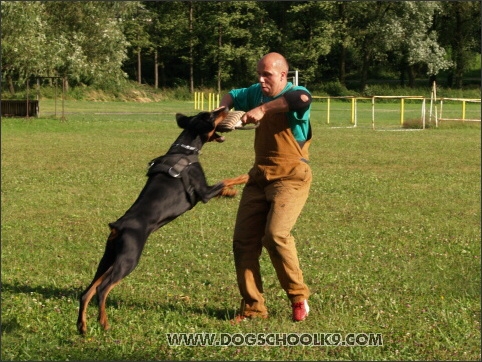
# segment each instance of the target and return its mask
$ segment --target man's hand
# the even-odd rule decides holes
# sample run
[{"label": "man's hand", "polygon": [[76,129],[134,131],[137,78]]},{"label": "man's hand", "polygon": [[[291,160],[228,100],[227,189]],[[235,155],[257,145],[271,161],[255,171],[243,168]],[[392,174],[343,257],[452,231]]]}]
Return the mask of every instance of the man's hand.
[{"label": "man's hand", "polygon": [[262,106],[259,106],[245,113],[241,119],[243,123],[243,125],[251,123],[256,124],[260,122],[263,117],[264,117],[265,113],[262,108]]},{"label": "man's hand", "polygon": [[243,124],[253,123],[258,124],[266,114],[272,114],[288,112],[289,108],[288,103],[284,97],[280,97],[276,99],[263,104],[247,112],[246,113],[241,120],[242,120]]}]

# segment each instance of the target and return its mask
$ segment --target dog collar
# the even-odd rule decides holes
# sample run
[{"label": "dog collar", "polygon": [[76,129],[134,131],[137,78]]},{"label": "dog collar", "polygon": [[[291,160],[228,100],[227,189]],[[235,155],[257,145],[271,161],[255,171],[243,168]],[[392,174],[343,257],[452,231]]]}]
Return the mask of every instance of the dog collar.
[{"label": "dog collar", "polygon": [[198,148],[191,146],[183,144],[173,144],[173,146],[179,146],[188,150],[198,152],[196,153],[201,154],[201,152]]}]

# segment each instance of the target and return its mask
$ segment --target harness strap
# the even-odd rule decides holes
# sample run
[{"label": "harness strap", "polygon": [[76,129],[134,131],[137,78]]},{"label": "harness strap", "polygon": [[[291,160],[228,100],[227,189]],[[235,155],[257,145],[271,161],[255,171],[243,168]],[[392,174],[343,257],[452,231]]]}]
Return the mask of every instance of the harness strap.
[{"label": "harness strap", "polygon": [[186,192],[188,195],[192,207],[196,204],[196,199],[194,187],[191,184],[186,171],[189,166],[193,163],[198,162],[198,158],[197,155],[174,155],[174,157],[170,155],[171,156],[162,156],[153,160],[148,164],[149,168],[147,172],[147,176],[162,172],[167,174],[175,178],[181,178]]}]

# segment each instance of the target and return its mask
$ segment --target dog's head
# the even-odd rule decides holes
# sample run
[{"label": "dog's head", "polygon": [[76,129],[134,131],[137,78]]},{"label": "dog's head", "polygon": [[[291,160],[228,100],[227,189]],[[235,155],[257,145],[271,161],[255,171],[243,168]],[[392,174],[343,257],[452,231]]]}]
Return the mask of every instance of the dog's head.
[{"label": "dog's head", "polygon": [[201,136],[204,142],[212,142],[210,141],[222,142],[225,140],[223,136],[221,136],[215,132],[216,126],[226,117],[227,113],[225,107],[221,107],[211,112],[201,112],[194,116],[188,116],[178,113],[176,115],[176,120],[179,127],[190,131],[194,134],[197,134]]}]

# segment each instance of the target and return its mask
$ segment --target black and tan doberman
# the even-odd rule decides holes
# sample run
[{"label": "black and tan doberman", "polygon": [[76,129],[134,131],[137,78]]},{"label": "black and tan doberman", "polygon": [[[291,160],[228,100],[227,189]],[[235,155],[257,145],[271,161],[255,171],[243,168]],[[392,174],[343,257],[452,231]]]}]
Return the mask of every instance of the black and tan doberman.
[{"label": "black and tan doberman", "polygon": [[147,173],[148,179],[138,198],[120,219],[109,224],[111,231],[106,243],[105,251],[91,283],[81,295],[77,325],[78,331],[82,334],[86,333],[87,306],[96,293],[98,300],[98,319],[104,330],[109,328],[105,307],[107,297],[112,288],[136,268],[147,239],[150,234],[192,208],[200,201],[205,203],[215,196],[233,196],[237,193],[233,186],[247,182],[248,175],[243,175],[230,179],[226,179],[212,186],[208,185],[198,157],[202,147],[206,142],[215,141],[221,142],[225,139],[219,136],[214,130],[227,114],[223,108],[210,112],[202,112],[192,117],[176,114],[177,125],[183,130],[166,154],[151,161]]}]

